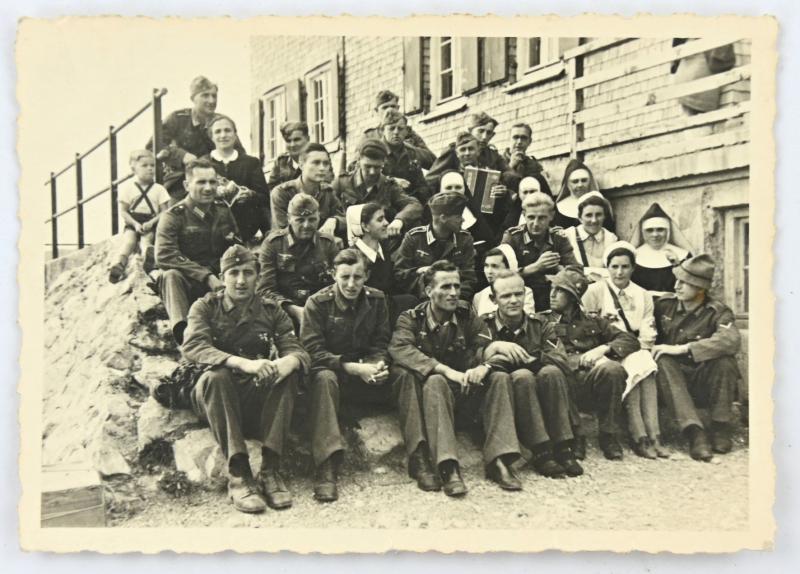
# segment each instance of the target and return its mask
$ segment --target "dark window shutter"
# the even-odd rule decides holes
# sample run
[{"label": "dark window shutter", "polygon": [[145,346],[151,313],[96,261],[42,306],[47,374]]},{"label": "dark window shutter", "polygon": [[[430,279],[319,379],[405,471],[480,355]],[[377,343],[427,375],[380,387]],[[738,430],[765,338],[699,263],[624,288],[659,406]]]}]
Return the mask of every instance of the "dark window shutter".
[{"label": "dark window shutter", "polygon": [[482,60],[483,64],[482,75],[482,84],[486,85],[506,80],[508,73],[508,45],[507,38],[497,37],[488,37],[483,39],[482,46]]},{"label": "dark window shutter", "polygon": [[302,100],[302,84],[299,79],[290,81],[285,84],[285,101],[286,121],[302,121],[304,118],[304,108]]},{"label": "dark window shutter", "polygon": [[478,37],[461,37],[459,40],[459,71],[461,80],[460,87],[461,93],[468,93],[476,90],[480,87],[479,64]]},{"label": "dark window shutter", "polygon": [[422,55],[422,37],[407,37],[403,39],[403,99],[404,113],[409,114],[422,110],[423,104],[422,68],[423,66]]}]

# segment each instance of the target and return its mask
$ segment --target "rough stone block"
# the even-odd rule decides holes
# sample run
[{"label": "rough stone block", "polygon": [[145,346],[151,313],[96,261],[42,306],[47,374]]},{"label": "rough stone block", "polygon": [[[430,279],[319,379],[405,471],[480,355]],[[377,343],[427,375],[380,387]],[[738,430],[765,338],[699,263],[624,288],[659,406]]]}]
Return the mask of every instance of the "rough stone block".
[{"label": "rough stone block", "polygon": [[169,409],[164,407],[151,397],[139,409],[137,425],[137,442],[139,450],[143,449],[146,445],[155,440],[173,437],[178,435],[192,426],[199,424],[199,419],[193,412],[186,410]]},{"label": "rough stone block", "polygon": [[[184,437],[173,444],[173,452],[177,469],[186,473],[188,479],[195,484],[204,484],[208,486],[212,486],[225,481],[227,466],[221,451],[209,429],[198,429],[189,432]],[[261,444],[257,441],[248,440],[246,443],[251,467],[254,473],[258,473],[261,463]]]},{"label": "rough stone block", "polygon": [[377,460],[389,454],[403,445],[403,438],[395,415],[381,415],[361,418],[358,422],[359,428],[355,428],[356,435],[360,441],[364,452],[369,458]]}]

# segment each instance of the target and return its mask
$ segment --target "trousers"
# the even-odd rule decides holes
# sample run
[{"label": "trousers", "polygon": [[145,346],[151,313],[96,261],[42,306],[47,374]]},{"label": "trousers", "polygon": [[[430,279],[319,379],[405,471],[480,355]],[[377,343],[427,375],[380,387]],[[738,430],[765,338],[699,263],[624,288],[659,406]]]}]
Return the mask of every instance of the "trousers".
[{"label": "trousers", "polygon": [[571,398],[570,417],[575,434],[580,434],[580,410],[598,414],[598,428],[601,433],[620,434],[623,428],[623,408],[621,398],[626,385],[627,374],[621,364],[615,361],[607,360],[597,364],[590,369],[577,369],[569,379]]},{"label": "trousers", "polygon": [[299,377],[298,373],[293,373],[279,383],[265,387],[257,387],[250,382],[244,382],[227,367],[218,367],[203,374],[192,391],[191,402],[193,411],[207,422],[227,461],[236,454],[248,455],[245,438],[261,441],[262,445],[279,455],[283,453],[285,440],[288,435]]},{"label": "trousers", "polygon": [[698,363],[688,362],[672,356],[661,356],[658,360],[657,384],[670,415],[674,417],[681,431],[692,425],[703,427],[695,406],[709,407],[711,420],[720,423],[729,423],[733,420],[732,405],[735,386],[740,375],[735,357],[727,356]]},{"label": "trousers", "polygon": [[158,279],[159,291],[172,328],[174,333],[175,326],[186,321],[189,309],[193,302],[209,291],[207,286],[189,278],[176,269],[168,269],[162,273]]},{"label": "trousers", "polygon": [[521,455],[514,422],[513,394],[511,376],[502,372],[493,372],[488,375],[482,386],[472,390],[465,396],[461,393],[460,386],[449,381],[443,375],[433,374],[424,379],[414,372],[395,365],[390,371],[397,404],[400,424],[409,457],[423,442],[428,444],[433,462],[437,465],[449,460],[458,461],[455,425],[457,410],[477,409],[484,433],[483,456],[485,465],[502,455]]},{"label": "trousers", "polygon": [[535,374],[527,369],[518,369],[510,373],[513,389],[515,423],[519,440],[530,451],[536,446],[550,441],[557,443],[573,438],[570,410],[569,388],[563,372],[555,366],[546,365]]},{"label": "trousers", "polygon": [[657,387],[654,375],[650,375],[635,386],[625,398],[624,405],[628,418],[628,425],[631,438],[636,441],[645,437],[655,439],[660,436],[660,427],[658,417],[658,410]]},{"label": "trousers", "polygon": [[310,387],[311,409],[309,414],[311,419],[311,445],[312,455],[315,465],[319,465],[331,456],[345,448],[339,424],[340,400],[374,404],[391,404],[391,389],[389,385],[370,385],[357,378],[340,371],[324,369],[312,373],[310,377]]}]

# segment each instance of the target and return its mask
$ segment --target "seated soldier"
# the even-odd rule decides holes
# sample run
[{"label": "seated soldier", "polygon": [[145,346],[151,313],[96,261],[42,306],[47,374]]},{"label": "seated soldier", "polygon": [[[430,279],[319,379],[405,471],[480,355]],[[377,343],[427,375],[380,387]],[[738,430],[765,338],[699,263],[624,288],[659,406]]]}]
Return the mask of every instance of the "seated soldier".
[{"label": "seated soldier", "polygon": [[323,145],[316,143],[308,143],[300,154],[300,163],[301,175],[296,179],[281,184],[271,190],[270,194],[272,230],[287,228],[288,222],[287,211],[290,200],[299,193],[305,193],[314,198],[319,207],[320,231],[333,236],[337,231],[337,217],[343,216],[342,208],[328,181],[331,167],[329,153]]},{"label": "seated soldier", "polygon": [[387,350],[390,334],[387,304],[383,292],[364,286],[368,275],[363,257],[357,249],[349,248],[338,253],[333,262],[335,284],[324,288],[309,298],[304,310],[300,337],[311,357],[312,363],[310,381],[311,408],[310,412],[312,432],[311,445],[313,459],[317,470],[314,485],[314,498],[322,503],[338,499],[336,469],[345,447],[338,423],[340,396],[346,401],[391,404],[390,386],[385,385],[389,375]]},{"label": "seated soldier", "polygon": [[336,239],[329,234],[317,231],[319,216],[319,206],[314,198],[304,193],[300,193],[291,198],[288,207],[288,227],[274,231],[263,241],[258,254],[261,269],[257,289],[259,294],[272,298],[285,310],[294,321],[296,326],[300,324],[305,303],[309,296],[332,282],[330,273],[333,260],[338,250]]},{"label": "seated soldier", "polygon": [[[740,349],[740,337],[732,311],[725,305],[709,296],[715,265],[709,254],[702,254],[683,261],[673,270],[676,278],[675,294],[663,295],[655,304],[654,312],[658,335],[652,351],[658,365],[657,383],[668,409],[689,441],[692,459],[708,462],[713,456],[711,451],[722,454],[731,451],[730,425],[733,421],[732,404],[736,384],[740,376],[735,356]],[[696,411],[695,402],[709,406],[712,425],[712,443],[710,449],[705,429]]]},{"label": "seated soldier", "polygon": [[471,302],[474,293],[476,281],[475,266],[475,252],[472,238],[468,231],[462,231],[463,213],[466,203],[466,197],[460,192],[441,192],[433,197],[429,203],[432,219],[431,224],[411,229],[404,237],[400,247],[394,254],[394,270],[399,290],[423,298],[425,291],[421,277],[435,261],[443,259],[453,262],[460,271],[461,298]]},{"label": "seated soldier", "polygon": [[[354,173],[341,175],[334,181],[333,189],[337,200],[344,210],[353,205],[375,202],[383,206],[385,215],[389,223],[388,236],[395,247],[399,244],[402,234],[418,224],[422,216],[423,208],[419,201],[405,193],[397,182],[381,174],[389,151],[383,140],[377,139],[366,139],[359,144],[358,151],[359,158]],[[338,227],[341,238],[345,237],[346,222],[342,213]]]},{"label": "seated soldier", "polygon": [[551,344],[554,339],[553,325],[544,318],[524,309],[525,288],[523,279],[515,271],[503,270],[497,273],[490,285],[492,300],[497,304],[497,311],[482,315],[493,341],[485,351],[485,360],[499,361],[503,368],[511,374],[514,397],[515,420],[519,441],[533,453],[531,463],[536,472],[546,477],[559,478],[583,475],[583,470],[576,460],[572,450],[573,438],[570,417],[569,388],[565,376],[570,373],[566,356],[561,349]]},{"label": "seated soldier", "polygon": [[520,266],[520,272],[526,283],[533,291],[536,310],[543,311],[549,309],[550,286],[545,274],[556,272],[567,265],[578,265],[569,241],[554,231],[550,227],[554,212],[554,204],[552,198],[542,192],[534,192],[526,197],[522,206],[526,224],[505,231],[502,243],[508,244],[513,248]]},{"label": "seated soldier", "polygon": [[[254,254],[237,244],[223,254],[220,265],[224,286],[223,290],[207,294],[191,306],[182,353],[186,359],[207,367],[191,391],[192,410],[207,422],[227,462],[229,496],[237,510],[250,513],[263,512],[267,504],[276,510],[292,506],[291,495],[279,472],[280,460],[289,430],[294,398],[301,373],[309,370],[310,358],[294,335],[292,322],[273,300],[259,297],[254,291],[259,267]],[[262,442],[261,466],[257,484],[252,474],[245,438],[252,438]]]},{"label": "seated soldier", "polygon": [[[280,131],[284,141],[287,151],[279,155],[275,159],[267,181],[268,188],[270,191],[282,183],[297,179],[301,176],[300,157],[301,152],[310,141],[308,124],[303,121],[287,121],[280,126]],[[333,172],[330,167],[325,181],[329,182],[333,181]]]},{"label": "seated soldier", "polygon": [[542,174],[543,169],[541,165],[535,157],[526,155],[527,150],[532,142],[532,127],[528,124],[523,122],[519,122],[511,126],[511,147],[506,150],[503,157],[507,164],[509,169],[505,173],[507,185],[513,189],[517,189],[517,185],[524,178]]},{"label": "seated soldier", "polygon": [[580,428],[579,407],[586,412],[597,412],[599,420],[599,445],[605,457],[610,460],[620,460],[623,454],[618,438],[622,430],[622,395],[626,386],[627,373],[619,362],[640,348],[639,342],[634,335],[617,329],[605,319],[586,315],[580,305],[581,299],[588,286],[588,281],[577,268],[566,268],[551,278],[552,286],[550,293],[550,312],[543,315],[553,326],[554,335],[566,353],[571,372],[568,376],[572,396],[571,405],[571,417],[575,440],[574,451],[578,459],[585,458],[585,437]]},{"label": "seated soldier", "polygon": [[[380,138],[382,133],[381,126],[386,114],[390,112],[399,112],[399,96],[388,90],[380,90],[376,96],[375,108],[374,109],[377,127],[367,129],[364,133],[364,138]],[[423,140],[409,125],[404,135],[404,141],[408,144],[413,147],[419,160],[421,167],[425,169],[429,169],[434,161],[435,157]]]},{"label": "seated soldier", "polygon": [[[489,144],[494,135],[498,122],[484,112],[476,112],[468,115],[465,130],[474,136],[478,144],[477,153],[473,165],[498,171],[502,173],[508,171],[508,166],[506,162],[497,150]],[[438,178],[445,172],[451,170],[460,171],[465,165],[458,156],[456,149],[459,143],[455,142],[450,144],[436,159],[426,176],[434,189],[438,188]],[[508,192],[503,185],[504,193]]]},{"label": "seated soldier", "polygon": [[161,215],[156,230],[155,253],[156,264],[163,272],[158,279],[158,286],[171,326],[173,335],[178,344],[182,344],[187,314],[192,302],[208,291],[222,288],[223,284],[217,276],[219,259],[226,248],[238,241],[235,222],[229,208],[221,199],[217,199],[217,174],[212,164],[203,160],[195,160],[186,165],[184,185],[189,195]]},{"label": "seated soldier", "polygon": [[485,438],[483,446],[483,456],[487,477],[506,490],[521,490],[522,486],[511,465],[520,455],[514,422],[511,380],[507,373],[493,370],[492,365],[483,363],[483,352],[490,339],[486,326],[459,297],[461,288],[458,268],[450,261],[435,261],[425,273],[425,290],[429,300],[400,315],[388,350],[392,359],[391,375],[398,403],[400,423],[409,459],[409,475],[417,479],[419,488],[428,491],[439,490],[443,484],[445,494],[452,497],[465,495],[467,490],[460,473],[454,422],[456,413],[469,413],[473,408],[480,411]]},{"label": "seated soldier", "polygon": [[406,134],[409,128],[406,116],[397,111],[391,110],[385,114],[380,126],[382,140],[388,146],[388,154],[383,170],[384,175],[393,178],[407,194],[415,198],[424,206],[432,195],[423,172],[423,166],[422,151],[406,141]]}]

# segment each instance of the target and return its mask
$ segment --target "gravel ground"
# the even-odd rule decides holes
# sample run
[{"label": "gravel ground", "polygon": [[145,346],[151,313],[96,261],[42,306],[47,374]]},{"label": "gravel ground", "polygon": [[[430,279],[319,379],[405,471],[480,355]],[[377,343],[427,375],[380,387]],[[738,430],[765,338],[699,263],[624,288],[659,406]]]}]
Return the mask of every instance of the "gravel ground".
[{"label": "gravel ground", "polygon": [[464,499],[453,500],[440,493],[424,493],[394,464],[346,473],[340,479],[340,500],[323,506],[312,499],[312,484],[308,478],[291,479],[294,501],[292,509],[279,512],[269,510],[258,517],[235,512],[222,491],[198,490],[183,498],[173,498],[156,489],[153,479],[142,504],[133,515],[119,515],[112,521],[115,527],[199,527],[338,528],[427,528],[431,529],[476,528],[667,530],[742,530],[748,526],[748,452],[745,437],[738,437],[733,453],[715,457],[711,463],[698,463],[689,458],[683,446],[674,446],[671,459],[653,461],[640,458],[627,450],[623,462],[606,461],[596,447],[590,447],[584,466],[586,473],[583,477],[561,480],[544,479],[526,467],[521,473],[525,490],[517,493],[504,492],[483,477],[479,464],[465,468],[464,477],[470,492]]}]

